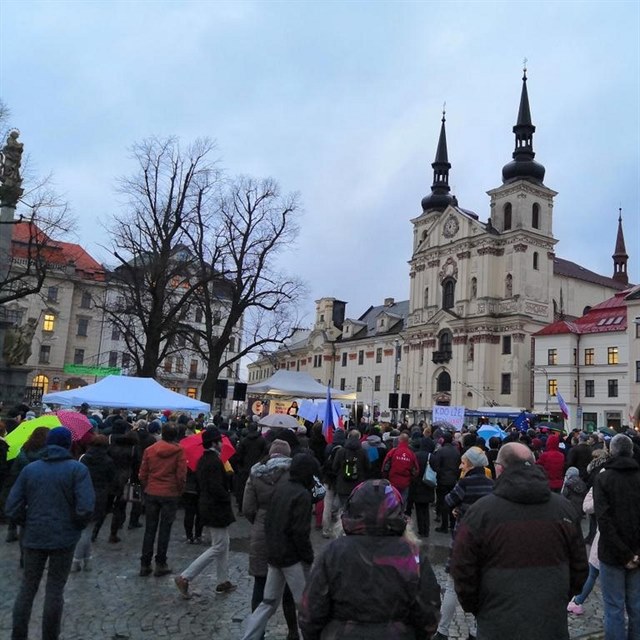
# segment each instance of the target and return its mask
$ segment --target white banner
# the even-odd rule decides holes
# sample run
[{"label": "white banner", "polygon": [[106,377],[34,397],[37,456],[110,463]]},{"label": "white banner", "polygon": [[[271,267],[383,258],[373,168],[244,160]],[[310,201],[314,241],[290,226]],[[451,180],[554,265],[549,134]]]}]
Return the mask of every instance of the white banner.
[{"label": "white banner", "polygon": [[434,405],[432,409],[432,423],[443,421],[450,423],[455,426],[456,430],[461,431],[464,422],[465,406],[450,406]]}]

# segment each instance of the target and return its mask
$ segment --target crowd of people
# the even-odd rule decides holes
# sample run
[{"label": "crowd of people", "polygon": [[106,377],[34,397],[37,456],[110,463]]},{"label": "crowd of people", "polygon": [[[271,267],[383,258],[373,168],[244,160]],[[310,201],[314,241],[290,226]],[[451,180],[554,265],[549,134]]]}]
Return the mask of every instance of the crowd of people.
[{"label": "crowd of people", "polygon": [[[92,411],[86,405],[79,408],[93,424],[92,432],[75,442],[66,428],[35,428],[10,465],[3,436],[28,416],[26,410],[0,425],[0,513],[7,526],[7,541],[21,544],[22,581],[13,612],[13,640],[26,640],[33,599],[48,563],[42,638],[59,638],[64,588],[70,572],[92,570],[93,545],[110,516],[107,543],[117,545],[127,529],[144,527],[139,577],[172,575],[181,597],[191,599],[193,584],[210,564],[215,566],[214,592],[222,596],[236,589],[229,576],[230,525],[240,516],[250,522],[249,572],[254,580],[250,614],[243,626],[243,640],[261,639],[274,613],[281,604],[288,628],[287,640],[347,638],[446,639],[457,607],[465,611],[469,638],[568,639],[567,615],[582,615],[584,602],[599,578],[603,597],[605,640],[637,640],[640,636],[640,438],[633,430],[612,437],[575,430],[567,434],[549,429],[510,430],[506,438],[481,439],[473,426],[458,431],[422,424],[368,425],[336,430],[327,443],[321,423],[261,433],[257,418],[193,417],[169,412]],[[167,556],[174,522],[181,508],[185,543],[208,545],[186,568],[174,571]],[[438,585],[427,555],[433,519],[439,533],[451,535],[446,584]],[[200,433],[202,450],[195,465],[188,465],[182,439]],[[317,556],[310,537],[313,525],[330,541]],[[225,441],[232,445],[232,455],[222,455]],[[536,593],[536,608],[528,597]]]}]

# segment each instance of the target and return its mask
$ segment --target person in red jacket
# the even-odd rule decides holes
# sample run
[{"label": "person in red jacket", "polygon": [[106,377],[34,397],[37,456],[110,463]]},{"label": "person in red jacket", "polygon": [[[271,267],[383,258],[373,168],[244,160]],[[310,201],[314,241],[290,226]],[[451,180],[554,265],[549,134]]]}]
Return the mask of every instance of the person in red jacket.
[{"label": "person in red jacket", "polygon": [[406,506],[410,485],[413,478],[417,477],[419,471],[419,467],[417,459],[414,453],[409,447],[409,435],[406,433],[399,435],[397,447],[390,450],[386,456],[382,466],[383,474],[398,491],[401,495],[404,503]]},{"label": "person in red jacket", "polygon": [[176,427],[167,423],[162,426],[162,440],[145,449],[138,476],[144,490],[144,498],[146,511],[144,536],[142,550],[140,576],[147,576],[151,574],[151,563],[157,533],[158,539],[155,560],[154,576],[162,576],[172,572],[167,563],[167,552],[172,526],[182,493],[186,484],[187,466],[184,450],[178,443],[178,432]]},{"label": "person in red jacket", "polygon": [[543,467],[547,475],[550,489],[558,494],[561,491],[564,480],[565,455],[559,450],[559,437],[553,433],[547,439],[544,451],[537,460],[537,464]]}]

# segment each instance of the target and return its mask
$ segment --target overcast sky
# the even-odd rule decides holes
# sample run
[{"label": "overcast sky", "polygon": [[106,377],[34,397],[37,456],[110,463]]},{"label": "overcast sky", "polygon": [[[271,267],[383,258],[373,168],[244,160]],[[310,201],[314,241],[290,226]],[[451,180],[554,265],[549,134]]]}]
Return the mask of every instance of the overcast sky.
[{"label": "overcast sky", "polygon": [[547,167],[545,184],[556,191],[554,226],[558,255],[604,275],[612,275],[618,208],[622,207],[631,281],[640,282],[640,35],[639,2],[188,2],[37,2],[1,0],[0,7],[0,96],[12,111],[10,124],[20,129],[25,148],[39,173],[53,172],[58,190],[65,195],[80,223],[77,238],[98,260],[108,262],[96,220],[106,220],[117,208],[115,178],[131,171],[127,148],[144,137],[178,135],[184,143],[205,135],[217,140],[220,162],[229,172],[276,178],[284,191],[299,191],[304,208],[298,243],[280,262],[307,282],[310,294],[302,311],[310,325],[316,299],[327,295],[348,301],[347,316],[356,317],[385,298],[407,299],[413,218],[421,213],[420,201],[429,190],[442,106],[446,100],[450,182],[461,206],[475,211],[484,222],[490,213],[487,191],[501,184],[501,167],[512,158],[523,58],[527,59],[536,159]]}]

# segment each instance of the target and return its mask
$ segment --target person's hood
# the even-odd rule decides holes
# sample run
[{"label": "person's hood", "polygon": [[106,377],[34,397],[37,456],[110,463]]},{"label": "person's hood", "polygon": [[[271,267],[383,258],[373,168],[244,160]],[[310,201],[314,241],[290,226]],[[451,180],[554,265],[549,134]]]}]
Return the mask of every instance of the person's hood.
[{"label": "person's hood", "polygon": [[175,456],[179,454],[182,450],[178,443],[173,443],[161,440],[151,447],[155,447],[154,451],[158,457],[163,458],[170,458]]},{"label": "person's hood", "polygon": [[382,440],[380,436],[374,434],[370,434],[372,435],[367,436],[366,441],[369,444],[374,447],[382,444]]},{"label": "person's hood", "polygon": [[62,460],[73,459],[73,457],[69,449],[67,449],[58,445],[51,445],[53,444],[44,446],[40,460],[41,459],[49,462],[53,462]]},{"label": "person's hood", "polygon": [[551,450],[558,451],[559,449],[559,443],[560,441],[558,435],[550,435],[547,439],[545,445],[545,450],[548,451],[553,451]]},{"label": "person's hood", "polygon": [[306,453],[299,453],[291,459],[289,474],[291,482],[298,482],[310,490],[314,485],[314,476],[319,477],[321,472],[319,463],[313,455]]},{"label": "person's hood", "polygon": [[634,458],[625,456],[615,456],[607,459],[603,469],[611,469],[626,472],[634,472],[639,470],[640,466]]},{"label": "person's hood", "polygon": [[281,477],[286,473],[288,473],[291,466],[292,458],[278,455],[269,459],[263,463],[256,463],[251,469],[251,477],[271,485],[276,484]]},{"label": "person's hood", "polygon": [[333,444],[340,444],[338,445],[344,446],[346,438],[345,430],[341,429],[336,429],[333,434]]},{"label": "person's hood", "polygon": [[347,439],[344,445],[344,448],[351,451],[355,451],[360,449],[363,447],[362,446],[359,440],[354,438],[347,438]]},{"label": "person's hood", "polygon": [[525,504],[535,504],[548,501],[551,493],[547,476],[543,468],[538,465],[527,462],[513,464],[504,470],[495,482],[494,494],[513,502]]},{"label": "person's hood", "polygon": [[341,518],[343,529],[347,535],[396,536],[402,535],[406,527],[406,520],[402,499],[398,491],[386,480],[368,480],[356,486],[346,502]]}]

